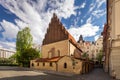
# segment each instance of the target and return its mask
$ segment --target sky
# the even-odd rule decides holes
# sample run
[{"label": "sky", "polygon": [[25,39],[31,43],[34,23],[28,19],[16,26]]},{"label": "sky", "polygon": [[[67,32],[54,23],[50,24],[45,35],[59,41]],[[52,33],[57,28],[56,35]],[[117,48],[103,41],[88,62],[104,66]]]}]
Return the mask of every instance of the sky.
[{"label": "sky", "polygon": [[16,36],[19,30],[24,29],[22,28],[28,27],[31,29],[31,33],[33,37],[33,43],[41,45],[45,35],[47,29],[51,19],[53,15],[53,13],[57,13],[56,14],[62,23],[68,31],[75,39],[76,41],[78,40],[80,35],[83,35],[85,41],[96,41],[101,34],[102,31],[105,23],[106,23],[106,0],[0,0],[0,47],[10,49],[15,50],[16,45]]}]

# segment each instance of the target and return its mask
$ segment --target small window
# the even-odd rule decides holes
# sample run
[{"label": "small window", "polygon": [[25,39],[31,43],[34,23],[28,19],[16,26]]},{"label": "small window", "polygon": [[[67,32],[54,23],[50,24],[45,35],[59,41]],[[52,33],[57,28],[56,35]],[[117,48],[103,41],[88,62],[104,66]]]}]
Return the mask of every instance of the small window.
[{"label": "small window", "polygon": [[75,67],[72,68],[75,69]]},{"label": "small window", "polygon": [[98,52],[98,49],[95,51]]},{"label": "small window", "polygon": [[37,63],[37,66],[39,66],[39,63]]},{"label": "small window", "polygon": [[78,64],[78,62],[75,63]]},{"label": "small window", "polygon": [[53,62],[50,62],[50,66],[53,66],[52,63]]},{"label": "small window", "polygon": [[67,63],[64,63],[64,68],[67,68]]},{"label": "small window", "polygon": [[32,66],[34,66],[34,63],[32,63]]},{"label": "small window", "polygon": [[86,48],[89,49],[89,47]]},{"label": "small window", "polygon": [[45,66],[45,63],[43,63],[43,66]]}]

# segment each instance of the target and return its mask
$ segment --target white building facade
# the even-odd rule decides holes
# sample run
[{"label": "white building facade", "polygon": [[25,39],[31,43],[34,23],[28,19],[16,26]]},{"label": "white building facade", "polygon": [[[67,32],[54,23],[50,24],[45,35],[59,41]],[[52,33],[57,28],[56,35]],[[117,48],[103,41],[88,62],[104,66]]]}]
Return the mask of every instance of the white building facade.
[{"label": "white building facade", "polygon": [[0,48],[0,58],[8,58],[12,56],[12,55],[16,53],[16,51],[8,50],[9,49]]}]

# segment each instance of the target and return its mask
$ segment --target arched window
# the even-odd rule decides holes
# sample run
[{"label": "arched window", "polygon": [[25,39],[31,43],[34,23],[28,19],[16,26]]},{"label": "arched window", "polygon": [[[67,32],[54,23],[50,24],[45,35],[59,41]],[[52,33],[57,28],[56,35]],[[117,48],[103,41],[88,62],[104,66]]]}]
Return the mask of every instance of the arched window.
[{"label": "arched window", "polygon": [[39,63],[37,63],[37,66],[39,66]]},{"label": "arched window", "polygon": [[58,56],[60,56],[60,50],[58,50]]},{"label": "arched window", "polygon": [[34,65],[34,63],[32,63],[32,68]]},{"label": "arched window", "polygon": [[64,63],[64,68],[67,68],[67,63]]},{"label": "arched window", "polygon": [[51,61],[50,64],[51,68],[53,66]]},{"label": "arched window", "polygon": [[43,61],[43,66],[45,66],[45,63]]}]

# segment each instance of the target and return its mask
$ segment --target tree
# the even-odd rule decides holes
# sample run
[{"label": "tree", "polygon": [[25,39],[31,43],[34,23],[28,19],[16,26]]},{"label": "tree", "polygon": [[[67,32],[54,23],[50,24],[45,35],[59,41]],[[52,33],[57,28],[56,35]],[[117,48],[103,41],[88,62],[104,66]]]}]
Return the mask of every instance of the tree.
[{"label": "tree", "polygon": [[30,33],[30,29],[27,27],[24,28],[24,29],[18,32],[16,42],[16,50],[21,53],[23,51],[26,49],[31,48],[32,47],[32,43],[33,39],[31,34]]},{"label": "tree", "polygon": [[97,55],[96,58],[100,64],[102,62],[103,54],[102,48]]},{"label": "tree", "polygon": [[22,62],[23,66],[28,67],[30,66],[30,60],[37,58],[41,55],[39,55],[40,52],[35,49],[31,48],[24,50],[21,55],[21,64]]},{"label": "tree", "polygon": [[33,43],[33,38],[31,34],[30,33],[30,29],[27,27],[25,27],[25,28],[18,32],[16,42],[16,49],[17,51],[15,56],[16,58],[16,62],[17,60],[18,64],[24,65],[24,63],[26,63],[30,61],[30,59],[32,59],[38,57],[39,57],[38,52],[33,49],[32,48],[32,43],[33,45],[32,41]]},{"label": "tree", "polygon": [[89,58],[89,54],[86,53],[88,52],[84,52],[82,56],[83,58],[88,59]]}]

